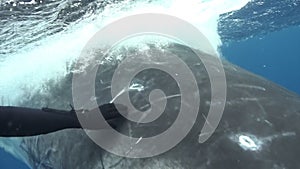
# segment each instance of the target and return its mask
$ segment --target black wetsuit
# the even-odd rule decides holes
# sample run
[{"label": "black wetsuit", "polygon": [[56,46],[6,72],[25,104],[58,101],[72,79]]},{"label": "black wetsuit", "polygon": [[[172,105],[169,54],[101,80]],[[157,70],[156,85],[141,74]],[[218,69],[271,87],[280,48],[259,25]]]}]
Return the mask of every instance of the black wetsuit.
[{"label": "black wetsuit", "polygon": [[[70,111],[59,110],[47,108],[37,109],[21,107],[4,106],[0,106],[0,137],[10,137],[31,136],[36,135],[45,134],[56,131],[69,128],[82,128],[79,122],[74,109]],[[99,107],[103,116],[109,124],[115,119],[121,116],[117,110],[114,104],[107,104],[99,106]]]}]

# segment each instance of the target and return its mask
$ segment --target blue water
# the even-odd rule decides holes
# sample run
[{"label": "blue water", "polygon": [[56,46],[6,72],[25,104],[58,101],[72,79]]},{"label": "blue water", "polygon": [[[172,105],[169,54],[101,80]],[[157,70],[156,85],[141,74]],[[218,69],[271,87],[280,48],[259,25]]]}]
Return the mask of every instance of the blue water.
[{"label": "blue water", "polygon": [[225,57],[231,62],[236,64],[254,73],[262,76],[288,89],[300,94],[300,31],[300,27],[290,27],[292,28],[285,29],[281,31],[271,33],[261,37],[257,37],[251,38],[247,40],[239,42],[233,42],[228,45],[222,47],[222,52]]},{"label": "blue water", "polygon": [[2,149],[0,147],[0,168],[3,169],[29,169],[24,163],[16,159],[11,155],[7,153]]}]

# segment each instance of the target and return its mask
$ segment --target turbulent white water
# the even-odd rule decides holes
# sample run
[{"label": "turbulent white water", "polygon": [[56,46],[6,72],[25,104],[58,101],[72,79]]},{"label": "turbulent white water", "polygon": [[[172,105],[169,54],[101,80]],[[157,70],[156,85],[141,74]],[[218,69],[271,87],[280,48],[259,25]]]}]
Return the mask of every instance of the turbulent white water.
[{"label": "turbulent white water", "polygon": [[0,95],[2,104],[16,104],[17,99],[21,96],[23,91],[29,89],[32,91],[41,88],[41,84],[46,80],[59,78],[67,73],[67,68],[74,58],[79,56],[81,50],[86,43],[99,29],[117,19],[134,14],[149,12],[158,13],[163,13],[175,16],[185,20],[191,23],[195,26],[208,38],[215,50],[222,44],[219,36],[217,32],[217,23],[220,14],[239,9],[248,3],[249,0],[187,0],[160,0],[151,2],[135,1],[124,1],[119,3],[106,6],[104,10],[98,11],[88,17],[83,18],[79,21],[71,24],[63,31],[39,40],[39,41],[28,44],[19,50],[13,53],[8,53],[4,60],[0,64]]}]

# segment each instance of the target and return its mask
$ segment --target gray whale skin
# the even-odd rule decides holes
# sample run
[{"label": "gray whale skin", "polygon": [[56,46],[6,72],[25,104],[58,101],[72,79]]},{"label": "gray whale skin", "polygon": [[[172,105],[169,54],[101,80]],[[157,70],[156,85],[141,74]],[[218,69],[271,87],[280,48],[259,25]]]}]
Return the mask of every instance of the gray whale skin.
[{"label": "gray whale skin", "polygon": [[[299,158],[300,154],[300,97],[293,93],[265,79],[244,70],[222,59],[227,81],[227,95],[225,109],[221,120],[214,134],[205,143],[199,143],[198,139],[210,104],[210,83],[205,68],[200,64],[195,64],[194,53],[189,48],[174,43],[165,49],[178,55],[189,65],[197,80],[201,98],[199,113],[195,124],[190,132],[180,143],[170,150],[160,155],[154,157],[141,159],[124,158],[107,152],[94,143],[81,129],[69,129],[39,136],[19,138],[0,138],[0,145],[6,150],[22,160],[33,169],[97,169],[101,168],[132,169],[164,169],[168,168],[189,169],[291,169],[300,168]],[[157,120],[156,125],[143,126],[136,124],[132,126],[133,135],[148,134],[154,134],[158,131],[166,129],[168,123],[173,121],[176,114],[168,112],[179,100],[169,101],[165,111],[166,115]],[[160,79],[158,75],[153,84],[149,83],[147,89],[152,90],[157,84],[162,90],[172,94],[173,90],[177,90],[176,86],[164,79]],[[146,104],[138,101],[142,99],[133,100],[137,106]],[[126,132],[127,122],[119,127]],[[106,70],[101,76],[111,74]],[[140,96],[142,94],[133,92],[132,95]],[[166,83],[170,86],[164,89]],[[100,88],[108,87],[103,84]],[[145,83],[145,79],[141,83]],[[155,72],[150,75],[155,75]]]}]

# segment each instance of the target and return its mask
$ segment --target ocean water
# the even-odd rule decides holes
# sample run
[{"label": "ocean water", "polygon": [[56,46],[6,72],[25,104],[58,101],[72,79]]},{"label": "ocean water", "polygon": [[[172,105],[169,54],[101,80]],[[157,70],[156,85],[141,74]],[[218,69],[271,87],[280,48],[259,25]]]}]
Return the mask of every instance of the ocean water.
[{"label": "ocean water", "polygon": [[[22,94],[20,88],[29,85],[40,89],[40,85],[45,79],[61,77],[67,72],[66,67],[79,53],[80,49],[93,34],[106,23],[123,16],[147,10],[158,12],[166,11],[191,22],[201,30],[208,38],[215,49],[219,51],[221,56],[245,69],[260,75],[300,95],[300,28],[296,25],[300,24],[300,2],[296,0],[284,1],[254,1],[250,2],[245,0],[227,1],[192,1],[188,3],[184,1],[125,1],[118,3],[114,1],[61,1],[43,1],[39,4],[27,1],[22,4],[11,1],[9,5],[2,2],[0,14],[1,21],[0,48],[0,93],[6,104],[16,105],[16,99]],[[7,169],[28,169],[26,165],[0,148],[0,168]]]},{"label": "ocean water", "polygon": [[273,32],[263,36],[259,36],[251,38],[238,42],[233,42],[226,45],[222,46],[222,53],[225,58],[231,62],[237,65],[254,73],[262,76],[296,93],[300,94],[300,50],[299,46],[300,42],[300,26],[292,26],[294,27],[287,28],[280,31]]}]

